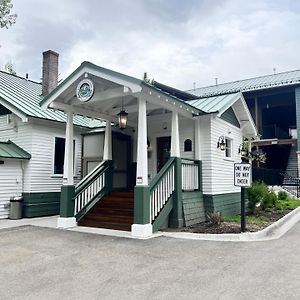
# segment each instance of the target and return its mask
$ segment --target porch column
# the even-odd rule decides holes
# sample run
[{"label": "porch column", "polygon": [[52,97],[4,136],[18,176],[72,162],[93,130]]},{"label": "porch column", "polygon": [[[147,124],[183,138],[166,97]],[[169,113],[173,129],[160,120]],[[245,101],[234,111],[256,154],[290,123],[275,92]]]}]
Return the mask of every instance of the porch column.
[{"label": "porch column", "polygon": [[132,226],[131,231],[132,235],[137,237],[144,238],[148,237],[152,235],[152,225],[150,221],[150,192],[148,184],[148,169],[147,146],[147,125],[146,104],[146,100],[143,98],[138,98],[138,127],[137,150],[137,163],[136,184],[134,192],[134,223]]},{"label": "porch column", "polygon": [[57,228],[67,228],[76,226],[76,220],[74,216],[74,202],[73,198],[75,194],[74,178],[74,163],[73,159],[74,155],[73,150],[74,149],[73,142],[73,112],[68,110],[67,115],[66,131],[65,144],[64,167],[63,178],[63,184],[61,188],[60,207],[60,216],[58,219]]},{"label": "porch column", "polygon": [[104,141],[103,160],[106,161],[107,161],[109,169],[105,177],[105,184],[108,191],[110,191],[112,189],[113,183],[113,170],[112,151],[112,136],[111,125],[111,121],[107,120],[106,119],[106,123]]},{"label": "porch column", "polygon": [[111,122],[108,120],[106,120],[106,125],[105,132],[104,143],[103,160],[112,160],[112,141],[111,126]]},{"label": "porch column", "polygon": [[182,195],[182,170],[180,154],[180,148],[179,129],[178,112],[173,110],[172,114],[171,135],[171,151],[170,155],[175,158],[175,176],[174,205],[172,210],[170,214],[170,227],[183,227],[183,218]]}]

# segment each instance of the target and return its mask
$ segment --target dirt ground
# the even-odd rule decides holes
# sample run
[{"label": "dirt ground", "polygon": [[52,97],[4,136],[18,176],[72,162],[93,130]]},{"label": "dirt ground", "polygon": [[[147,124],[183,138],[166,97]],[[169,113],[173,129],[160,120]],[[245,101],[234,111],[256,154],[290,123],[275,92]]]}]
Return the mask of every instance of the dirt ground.
[{"label": "dirt ground", "polygon": [[[200,233],[220,234],[227,233],[240,233],[240,223],[232,222],[226,222],[222,221],[220,225],[214,225],[209,222],[204,222],[193,225],[187,227],[175,228],[168,228],[163,231],[168,231]],[[287,210],[280,212],[273,210],[271,211],[257,211],[254,215],[258,217],[263,216],[268,218],[268,221],[257,224],[246,224],[246,231],[251,232],[255,232],[263,229],[267,227],[278,220],[291,211],[292,210]]]}]

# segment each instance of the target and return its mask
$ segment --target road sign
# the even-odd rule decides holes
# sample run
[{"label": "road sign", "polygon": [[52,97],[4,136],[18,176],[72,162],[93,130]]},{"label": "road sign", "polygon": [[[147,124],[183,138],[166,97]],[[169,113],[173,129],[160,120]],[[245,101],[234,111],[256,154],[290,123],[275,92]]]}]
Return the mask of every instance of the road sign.
[{"label": "road sign", "polygon": [[244,187],[250,187],[252,183],[252,171],[251,164],[245,163],[238,163],[234,164],[234,184],[235,186]]}]

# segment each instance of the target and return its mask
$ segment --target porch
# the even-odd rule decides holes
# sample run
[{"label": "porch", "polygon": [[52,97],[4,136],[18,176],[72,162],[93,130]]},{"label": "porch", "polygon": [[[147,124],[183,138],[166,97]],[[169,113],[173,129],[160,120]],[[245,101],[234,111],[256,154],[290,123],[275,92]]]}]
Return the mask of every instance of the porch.
[{"label": "porch", "polygon": [[[105,202],[114,190],[132,190],[134,194],[133,209],[133,221],[131,229],[133,235],[144,237],[166,225],[177,227],[184,225],[183,214],[182,194],[185,190],[201,192],[200,130],[199,117],[205,113],[189,105],[173,96],[167,94],[140,80],[96,66],[92,64],[85,62],[61,84],[44,99],[41,104],[44,109],[48,107],[64,111],[67,115],[64,168],[64,181],[61,191],[61,200],[60,217],[58,221],[58,227],[70,227],[81,221],[93,208],[98,203]],[[75,113],[93,118],[100,118],[106,120],[103,151],[102,161],[75,186],[73,175],[73,117]],[[121,145],[113,147],[112,136],[112,126],[119,124],[118,116],[122,112],[126,112],[127,122],[124,130],[116,129],[119,135],[128,137],[130,146],[125,149]],[[184,160],[181,158],[186,145],[189,150]],[[180,134],[179,124],[183,124],[183,129],[187,134]],[[185,146],[180,150],[180,144]]]}]

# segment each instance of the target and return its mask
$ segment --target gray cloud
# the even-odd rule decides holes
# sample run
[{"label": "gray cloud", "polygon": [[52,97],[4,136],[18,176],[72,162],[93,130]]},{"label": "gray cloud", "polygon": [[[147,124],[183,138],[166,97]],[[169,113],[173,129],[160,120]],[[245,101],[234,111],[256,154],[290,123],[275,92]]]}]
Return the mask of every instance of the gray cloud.
[{"label": "gray cloud", "polygon": [[297,52],[300,46],[298,26],[300,19],[300,2],[289,0],[283,1],[259,0],[248,1],[230,0],[224,1],[192,0],[188,1],[172,0],[133,0],[129,1],[117,0],[104,1],[54,0],[50,1],[14,0],[14,9],[19,16],[16,24],[8,30],[0,29],[0,68],[10,59],[14,62],[18,74],[23,75],[28,71],[31,78],[39,80],[41,72],[41,53],[45,50],[52,49],[60,53],[60,63],[61,77],[65,77],[85,59],[105,67],[141,78],[144,71],[157,80],[184,89],[191,88],[194,81],[198,86],[214,84],[214,78],[218,77],[220,82],[271,73],[274,66],[279,71],[299,68],[300,64]]}]

